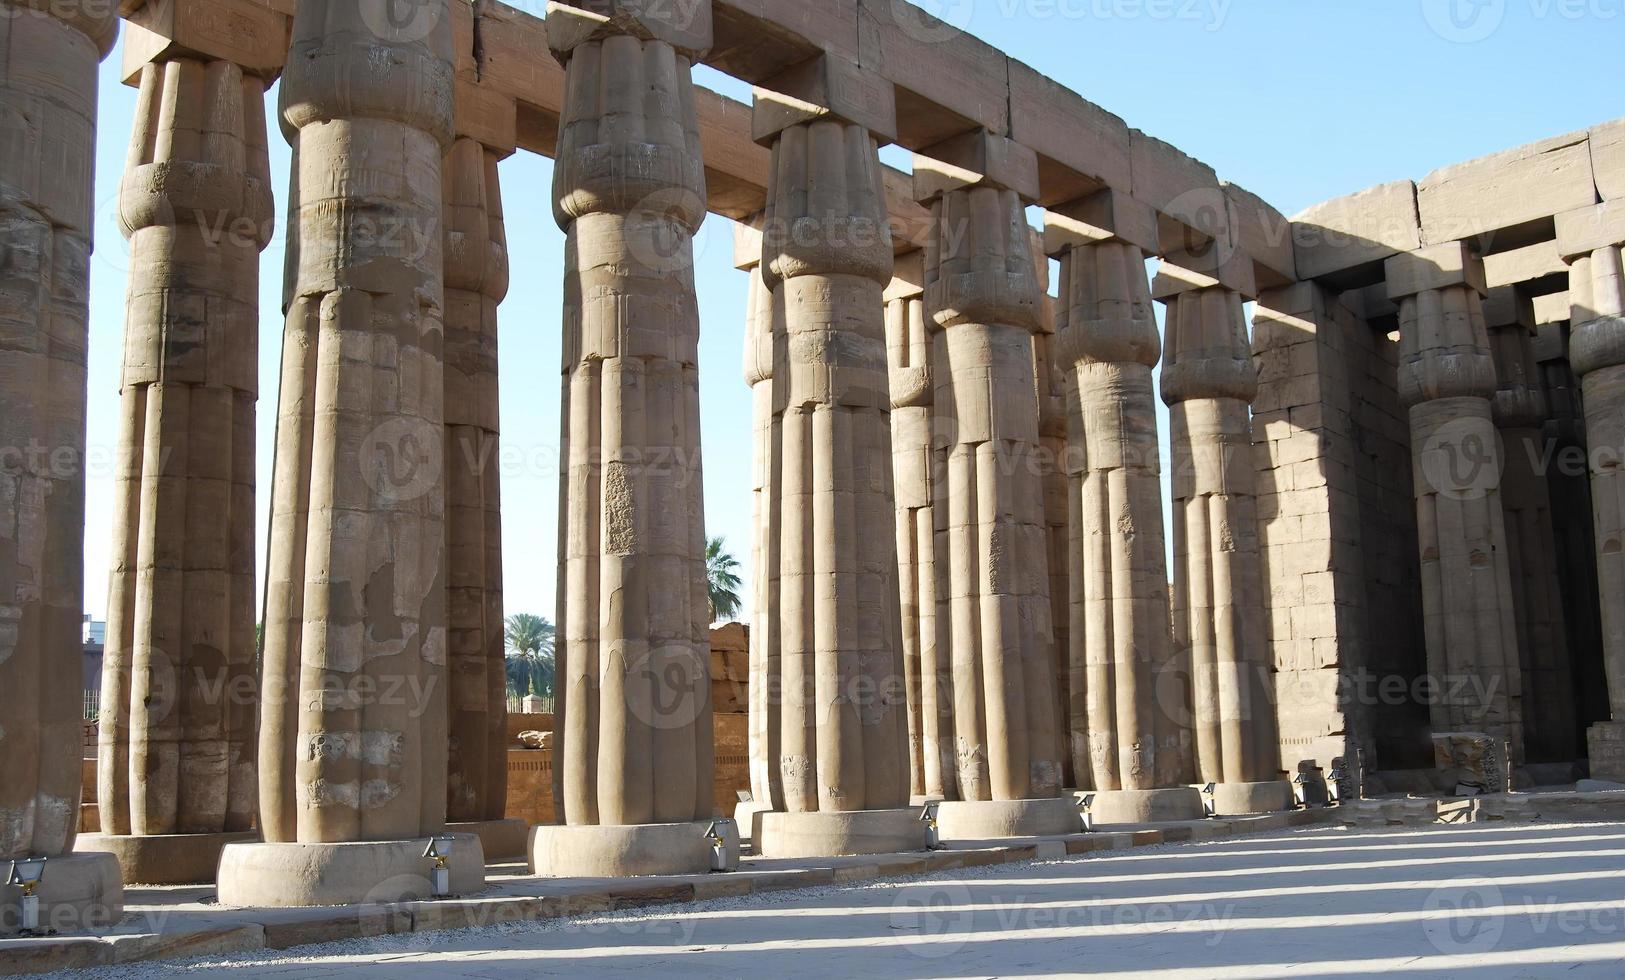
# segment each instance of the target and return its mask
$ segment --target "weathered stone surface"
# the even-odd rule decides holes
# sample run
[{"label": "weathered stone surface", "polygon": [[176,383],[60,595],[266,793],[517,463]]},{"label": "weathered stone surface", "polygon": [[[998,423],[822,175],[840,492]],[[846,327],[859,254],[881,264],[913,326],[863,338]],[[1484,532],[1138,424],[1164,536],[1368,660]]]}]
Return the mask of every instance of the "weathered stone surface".
[{"label": "weathered stone surface", "polygon": [[137,122],[120,198],[120,224],[130,240],[131,266],[122,377],[122,407],[107,638],[102,674],[99,786],[100,828],[110,835],[218,834],[252,829],[256,810],[255,406],[258,394],[258,262],[274,226],[261,79],[228,62],[177,59],[148,63],[141,72]]},{"label": "weathered stone surface", "polygon": [[0,9],[0,228],[0,511],[0,853],[0,861],[33,855],[59,856],[72,849],[80,820],[82,687],[80,670],[84,543],[86,367],[98,62],[111,48],[118,22],[111,6],[51,5],[6,0]]},{"label": "weathered stone surface", "polygon": [[1494,232],[1596,202],[1596,193],[1586,132],[1580,132],[1546,140],[1436,170],[1417,183],[1417,200],[1424,244],[1451,242]]},{"label": "weathered stone surface", "polygon": [[577,42],[568,34],[553,47],[566,53],[567,94],[554,175],[555,216],[566,235],[559,559],[555,798],[559,821],[572,825],[678,824],[712,817],[714,791],[697,360],[699,325],[694,283],[692,237],[706,213],[705,184],[689,57],[665,40],[612,31]]},{"label": "weathered stone surface", "polygon": [[1506,767],[1501,743],[1491,736],[1483,733],[1435,732],[1432,738],[1435,752],[1435,765],[1455,782],[1459,793],[1486,794],[1506,792]]},{"label": "weathered stone surface", "polygon": [[268,568],[260,745],[260,826],[268,843],[261,865],[223,860],[221,890],[255,902],[300,897],[298,883],[258,885],[231,877],[349,858],[365,850],[308,849],[309,845],[416,839],[445,825],[448,744],[444,448],[442,156],[452,136],[451,20],[444,1],[416,10],[426,31],[375,32],[359,6],[333,0],[299,5],[292,52],[280,91],[284,129],[294,144],[295,170],[285,332]]},{"label": "weathered stone surface", "polygon": [[1423,246],[1417,208],[1417,188],[1413,181],[1401,181],[1383,185],[1316,205],[1293,217],[1295,261],[1299,278],[1314,279],[1384,260],[1400,252],[1413,251]]}]

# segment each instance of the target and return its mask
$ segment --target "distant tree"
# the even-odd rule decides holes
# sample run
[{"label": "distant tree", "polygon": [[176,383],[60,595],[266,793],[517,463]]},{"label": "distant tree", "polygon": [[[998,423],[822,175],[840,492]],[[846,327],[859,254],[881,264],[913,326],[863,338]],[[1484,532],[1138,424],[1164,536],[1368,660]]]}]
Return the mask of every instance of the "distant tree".
[{"label": "distant tree", "polygon": [[736,571],[741,565],[726,549],[723,537],[708,538],[706,550],[707,584],[709,605],[713,621],[734,619],[742,606],[739,592],[742,582]]},{"label": "distant tree", "polygon": [[531,695],[547,698],[553,697],[555,678],[555,626],[544,617],[522,613],[509,616],[505,625],[507,655],[505,665],[509,692],[516,697]]}]

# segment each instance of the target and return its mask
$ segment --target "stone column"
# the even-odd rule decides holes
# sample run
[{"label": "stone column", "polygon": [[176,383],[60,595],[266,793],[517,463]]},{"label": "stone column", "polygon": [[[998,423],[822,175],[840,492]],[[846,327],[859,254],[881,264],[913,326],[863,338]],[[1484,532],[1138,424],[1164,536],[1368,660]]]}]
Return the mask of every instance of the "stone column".
[{"label": "stone column", "polygon": [[1290,809],[1293,803],[1292,786],[1280,778],[1280,750],[1273,694],[1274,668],[1267,632],[1250,410],[1258,385],[1241,294],[1219,285],[1180,292],[1167,298],[1166,347],[1160,387],[1171,414],[1175,649],[1190,675],[1195,775],[1199,783],[1216,784],[1214,809],[1223,816]]},{"label": "stone column", "polygon": [[1501,470],[1490,403],[1497,384],[1482,307],[1483,263],[1462,243],[1448,243],[1393,257],[1386,262],[1387,295],[1400,305],[1401,352],[1398,377],[1400,400],[1409,409],[1420,546],[1429,683],[1433,689],[1432,726],[1436,745],[1448,745],[1453,735],[1486,734],[1494,747],[1510,741],[1515,759],[1521,760],[1521,671],[1514,620],[1510,570],[1501,499]]},{"label": "stone column", "polygon": [[643,4],[592,3],[608,19],[571,6],[550,3],[547,21],[550,46],[566,68],[566,91],[554,180],[555,216],[566,234],[561,546],[556,755],[563,787],[556,804],[564,826],[539,828],[532,840],[532,870],[551,875],[612,875],[693,872],[709,869],[711,848],[704,831],[713,813],[713,764],[697,367],[698,325],[691,238],[705,217],[705,185],[690,65],[710,44],[710,6],[643,12]]},{"label": "stone column", "polygon": [[1050,616],[1033,338],[1041,326],[1041,297],[1023,208],[1037,197],[1037,161],[1031,149],[979,130],[933,147],[916,157],[915,193],[932,208],[933,236],[926,255],[926,307],[932,328],[933,472],[938,650],[950,650],[956,771],[939,814],[944,839],[977,839],[1072,832],[1081,825],[1070,798],[1061,798],[1060,740],[1055,717],[1053,639]]},{"label": "stone column", "polygon": [[258,395],[259,257],[274,230],[264,108],[265,80],[228,61],[171,56],[140,68],[140,98],[120,204],[120,225],[130,240],[131,266],[121,386],[122,410],[98,767],[99,834],[87,838],[85,846],[117,854],[128,881],[149,884],[212,883],[224,844],[253,837],[256,797],[255,407]]},{"label": "stone column", "polygon": [[[112,7],[3,1],[0,5],[0,720],[0,863],[37,855],[52,859],[40,896],[42,920],[64,931],[114,923],[123,915],[118,861],[109,855],[74,855],[81,799],[84,470],[88,282],[94,202],[93,186],[98,64],[113,46],[118,24]],[[0,884],[0,932],[16,929],[18,889]]]},{"label": "stone column", "polygon": [[[448,744],[444,436],[442,157],[452,138],[452,29],[447,0],[417,5],[405,21],[381,19],[370,5],[318,0],[299,5],[281,95],[281,115],[295,151],[287,310],[274,472],[262,678],[260,822],[267,844],[229,844],[223,852],[218,884],[221,903],[235,906],[339,904],[427,897],[430,889],[423,839],[445,829]],[[459,836],[452,859],[452,891],[463,895],[483,888],[483,858],[477,837]]]},{"label": "stone column", "polygon": [[1042,232],[1033,229],[1032,251],[1040,294],[1040,330],[1034,334],[1034,367],[1039,418],[1039,451],[1051,626],[1053,634],[1055,707],[1062,787],[1078,786],[1069,746],[1068,723],[1071,699],[1069,546],[1070,526],[1069,479],[1066,467],[1067,448],[1066,375],[1056,355],[1058,303],[1050,294],[1050,269]]},{"label": "stone column", "polygon": [[447,817],[456,831],[480,834],[488,857],[513,857],[525,853],[528,823],[504,820],[507,800],[507,687],[502,572],[498,372],[498,308],[509,287],[509,269],[498,164],[509,148],[488,146],[475,138],[457,138],[444,161],[445,368],[444,373],[448,675],[450,719]]},{"label": "stone column", "polygon": [[906,851],[924,846],[924,827],[909,804],[905,686],[901,640],[883,292],[893,277],[893,252],[877,145],[895,138],[895,107],[890,83],[827,54],[757,86],[752,133],[773,151],[763,235],[762,277],[783,314],[783,359],[776,362],[773,379],[778,440],[778,675],[767,680],[780,695],[778,768],[782,782],[783,811],[758,813],[752,841],[758,854],[775,858]]},{"label": "stone column", "polygon": [[1173,659],[1153,369],[1162,353],[1144,258],[1157,248],[1156,217],[1150,208],[1110,189],[1046,214],[1046,251],[1059,258],[1061,268],[1056,357],[1065,370],[1068,421],[1069,583],[1070,644],[1067,656],[1071,679],[1067,718],[1068,743],[1080,789],[1095,791],[1094,816],[1106,823],[1136,823],[1154,814],[1201,818],[1201,796],[1188,787],[1189,732],[1156,696],[1159,676],[1166,675]]},{"label": "stone column", "polygon": [[1570,266],[1571,325],[1570,362],[1580,380],[1590,466],[1605,668],[1607,673],[1611,720],[1595,724],[1588,733],[1591,774],[1597,779],[1625,782],[1625,257],[1625,202],[1616,200],[1557,217],[1558,248]]},{"label": "stone column", "polygon": [[1513,286],[1493,288],[1484,303],[1497,381],[1491,412],[1501,440],[1502,472],[1501,497],[1507,538],[1517,644],[1522,657],[1524,742],[1528,761],[1540,763],[1571,762],[1578,756],[1577,730],[1573,723],[1575,688],[1572,680],[1571,651],[1560,588],[1556,535],[1546,471],[1556,446],[1548,443],[1541,429],[1549,413],[1534,347],[1535,318],[1532,300]]},{"label": "stone column", "polygon": [[943,800],[952,782],[955,764],[951,680],[946,649],[938,646],[931,440],[934,390],[932,383],[931,336],[924,311],[924,252],[916,251],[898,259],[893,282],[886,291],[886,334],[890,380],[893,469],[902,624],[902,647],[908,686],[911,792],[915,798]]}]

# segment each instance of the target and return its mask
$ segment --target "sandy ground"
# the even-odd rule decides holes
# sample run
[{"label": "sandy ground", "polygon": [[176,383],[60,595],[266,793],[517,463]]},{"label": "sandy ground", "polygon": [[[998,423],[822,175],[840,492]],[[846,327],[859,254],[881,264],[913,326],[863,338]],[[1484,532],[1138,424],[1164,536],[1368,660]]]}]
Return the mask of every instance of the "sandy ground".
[{"label": "sandy ground", "polygon": [[645,911],[454,932],[427,933],[190,961],[143,964],[64,975],[135,980],[208,970],[232,977],[510,978],[563,975],[682,977],[972,977],[1060,975],[1192,977],[1344,977],[1382,973],[1413,977],[1625,977],[1625,823],[1553,826],[1486,824],[1418,831],[1317,830],[956,872],[899,882],[820,888]]}]

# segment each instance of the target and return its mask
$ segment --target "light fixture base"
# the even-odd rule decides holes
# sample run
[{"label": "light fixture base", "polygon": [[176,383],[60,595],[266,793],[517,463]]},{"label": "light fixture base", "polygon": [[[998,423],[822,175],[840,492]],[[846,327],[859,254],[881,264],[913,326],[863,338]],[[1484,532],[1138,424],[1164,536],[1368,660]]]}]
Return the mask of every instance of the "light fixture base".
[{"label": "light fixture base", "polygon": [[[41,881],[33,890],[39,901],[39,925],[34,934],[72,934],[114,925],[123,918],[123,883],[117,858],[110,854],[77,852],[48,858]],[[0,936],[18,935],[22,930],[22,887],[0,884]],[[9,861],[0,861],[0,882],[9,868]]]}]

